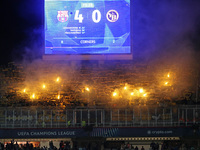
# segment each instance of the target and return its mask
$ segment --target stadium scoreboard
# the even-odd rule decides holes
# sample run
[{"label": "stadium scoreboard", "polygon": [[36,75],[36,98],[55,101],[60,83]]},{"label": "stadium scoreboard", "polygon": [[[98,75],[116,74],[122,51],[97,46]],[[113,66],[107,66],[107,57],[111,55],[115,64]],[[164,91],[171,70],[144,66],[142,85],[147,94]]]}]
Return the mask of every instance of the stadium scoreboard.
[{"label": "stadium scoreboard", "polygon": [[131,44],[131,18],[130,20],[131,9],[130,0],[45,0],[44,4],[45,42],[44,56],[69,55],[90,55],[88,56],[97,55],[127,55],[132,55]]}]

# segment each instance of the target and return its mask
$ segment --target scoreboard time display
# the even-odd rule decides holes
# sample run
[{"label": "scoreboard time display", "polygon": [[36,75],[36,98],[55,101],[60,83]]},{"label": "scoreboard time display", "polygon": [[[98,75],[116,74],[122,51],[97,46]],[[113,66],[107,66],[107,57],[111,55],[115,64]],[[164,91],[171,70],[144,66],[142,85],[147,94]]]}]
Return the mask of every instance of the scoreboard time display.
[{"label": "scoreboard time display", "polygon": [[130,0],[45,0],[45,54],[82,54],[131,54],[131,48],[130,41],[131,37],[130,32]]}]

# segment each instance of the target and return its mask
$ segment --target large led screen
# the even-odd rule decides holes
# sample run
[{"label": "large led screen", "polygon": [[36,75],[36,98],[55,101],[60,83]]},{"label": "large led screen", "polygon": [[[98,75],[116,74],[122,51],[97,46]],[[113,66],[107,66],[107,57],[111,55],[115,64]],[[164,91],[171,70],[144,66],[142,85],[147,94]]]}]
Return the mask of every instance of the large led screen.
[{"label": "large led screen", "polygon": [[131,54],[130,37],[130,0],[45,0],[45,54],[97,54]]}]

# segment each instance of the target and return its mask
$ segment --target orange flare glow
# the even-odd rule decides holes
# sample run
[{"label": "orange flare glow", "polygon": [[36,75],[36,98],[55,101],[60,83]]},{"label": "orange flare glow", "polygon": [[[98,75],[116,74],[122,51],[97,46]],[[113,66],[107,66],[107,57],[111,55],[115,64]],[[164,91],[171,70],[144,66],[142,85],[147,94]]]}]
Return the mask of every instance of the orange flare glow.
[{"label": "orange flare glow", "polygon": [[117,96],[117,93],[115,92],[114,91],[113,96]]},{"label": "orange flare glow", "polygon": [[169,72],[167,76],[169,79],[170,75]]},{"label": "orange flare glow", "polygon": [[59,76],[58,78],[57,76],[56,82],[59,82],[60,80]]},{"label": "orange flare glow", "polygon": [[146,97],[147,96],[146,92],[144,95],[143,93],[143,97]]},{"label": "orange flare glow", "polygon": [[139,88],[139,92],[142,93],[145,91],[141,88],[140,90]]},{"label": "orange flare glow", "polygon": [[31,99],[35,99],[35,94],[33,93],[31,97]]},{"label": "orange flare glow", "polygon": [[90,91],[90,90],[87,86],[85,89],[86,91]]}]

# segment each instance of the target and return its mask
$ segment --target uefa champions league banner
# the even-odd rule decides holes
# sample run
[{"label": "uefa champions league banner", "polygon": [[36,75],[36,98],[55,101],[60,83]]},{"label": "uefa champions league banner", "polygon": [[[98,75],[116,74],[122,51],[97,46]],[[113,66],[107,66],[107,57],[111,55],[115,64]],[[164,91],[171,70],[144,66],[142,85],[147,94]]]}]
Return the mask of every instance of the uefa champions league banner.
[{"label": "uefa champions league banner", "polygon": [[175,137],[192,136],[194,135],[193,130],[193,128],[180,127],[172,128],[174,127],[169,128],[165,127],[161,128],[154,128],[156,127],[150,128],[127,128],[123,127],[125,128],[93,128],[93,129],[89,131],[84,129],[85,128],[81,128],[51,129],[44,129],[40,128],[36,129],[0,129],[0,138],[63,138],[84,137],[89,137],[87,136],[94,137]]},{"label": "uefa champions league banner", "polygon": [[43,129],[39,128],[41,129],[0,129],[0,138],[59,138],[74,137],[78,137],[87,136],[87,132],[86,132],[82,129]]}]

